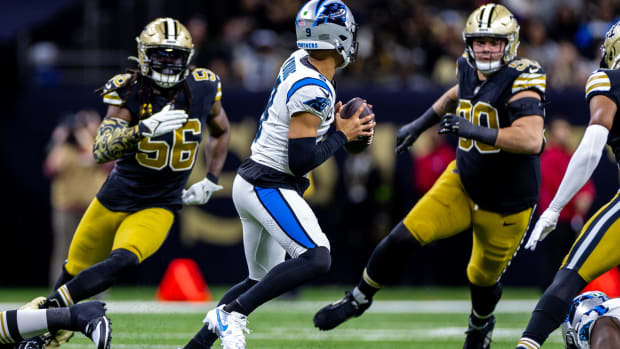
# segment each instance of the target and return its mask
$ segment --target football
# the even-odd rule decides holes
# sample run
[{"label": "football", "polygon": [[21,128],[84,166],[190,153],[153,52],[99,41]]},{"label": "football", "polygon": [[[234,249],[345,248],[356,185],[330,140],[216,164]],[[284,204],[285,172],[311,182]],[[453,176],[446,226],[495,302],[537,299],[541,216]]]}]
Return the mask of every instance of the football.
[{"label": "football", "polygon": [[[368,147],[372,142],[371,136],[361,136],[356,139],[350,141],[344,145],[345,150],[349,153],[354,154],[360,153]],[[354,97],[342,106],[340,113],[342,119],[347,119],[353,116],[355,112],[364,101],[363,99],[358,97]],[[367,105],[362,111],[359,117],[362,118],[368,115],[373,113],[371,109]]]}]

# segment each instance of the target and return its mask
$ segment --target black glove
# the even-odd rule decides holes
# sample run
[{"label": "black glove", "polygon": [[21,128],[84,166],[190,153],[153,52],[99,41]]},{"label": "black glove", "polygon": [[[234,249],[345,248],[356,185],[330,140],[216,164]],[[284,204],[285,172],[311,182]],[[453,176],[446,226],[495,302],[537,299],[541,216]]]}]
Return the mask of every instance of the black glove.
[{"label": "black glove", "polygon": [[438,134],[454,134],[465,138],[477,140],[489,145],[495,145],[496,139],[497,139],[498,129],[484,127],[472,124],[471,122],[464,118],[454,114],[445,114],[441,119]]},{"label": "black glove", "polygon": [[406,150],[410,145],[414,143],[421,133],[439,121],[439,117],[431,107],[417,119],[399,128],[397,132],[396,145],[396,154]]}]

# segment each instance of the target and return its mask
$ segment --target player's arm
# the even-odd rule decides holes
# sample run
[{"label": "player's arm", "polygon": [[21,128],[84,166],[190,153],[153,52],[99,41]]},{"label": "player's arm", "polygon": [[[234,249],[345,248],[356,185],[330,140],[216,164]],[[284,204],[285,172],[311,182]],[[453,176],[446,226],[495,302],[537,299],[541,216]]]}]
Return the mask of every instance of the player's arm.
[{"label": "player's arm", "polygon": [[209,120],[207,121],[208,133],[205,144],[205,150],[206,162],[208,166],[207,176],[211,175],[218,178],[223,168],[226,158],[231,137],[229,120],[220,100],[217,100],[212,106]]},{"label": "player's arm", "polygon": [[221,173],[227,154],[230,141],[230,125],[225,111],[221,104],[221,100],[217,99],[212,105],[207,123],[208,133],[205,142],[205,158],[207,165],[207,173],[204,179],[191,185],[187,190],[183,190],[182,195],[182,200],[185,205],[201,205],[206,204],[215,191],[223,190],[223,186],[218,185],[218,178]]},{"label": "player's arm", "polygon": [[136,126],[129,126],[131,115],[128,109],[123,107],[113,105],[109,105],[107,115],[99,126],[93,147],[93,154],[96,162],[100,164],[120,158],[128,151],[134,149],[139,141],[144,137],[155,137],[172,131],[182,126],[186,121],[188,116],[184,110],[173,110],[171,105],[167,104],[160,112],[154,114],[148,118],[140,121]]},{"label": "player's arm", "polygon": [[458,102],[458,85],[455,85],[444,93],[434,104],[419,117],[411,122],[399,128],[396,141],[396,152],[399,153],[403,151],[413,144],[420,134],[440,121],[441,116],[447,113],[454,113],[456,110]]},{"label": "player's arm", "polygon": [[541,152],[543,145],[544,120],[542,114],[541,98],[538,93],[530,90],[518,92],[508,100],[508,112],[513,114],[510,118],[516,118],[510,126],[498,129],[497,137],[494,145],[508,152],[530,154],[538,154]]},{"label": "player's arm", "polygon": [[361,104],[352,117],[347,119],[340,118],[340,111],[342,107],[342,103],[338,102],[335,107],[335,120],[337,130],[329,135],[325,140],[317,144],[316,141],[318,128],[321,123],[321,118],[314,114],[307,112],[299,112],[292,115],[289,128],[288,143],[288,155],[289,167],[292,173],[297,176],[302,176],[324,162],[342,146],[350,140],[360,136],[372,136],[372,129],[375,125],[374,118],[374,114],[370,114],[360,119],[359,116],[366,104]]},{"label": "player's arm", "polygon": [[582,188],[592,175],[599,162],[617,111],[617,105],[613,100],[604,95],[595,95],[589,101],[591,118],[589,124],[579,145],[572,156],[559,188],[549,206],[543,213],[536,224],[525,247],[534,250],[538,241],[541,241],[555,228],[560,212],[578,191]]},{"label": "player's arm", "polygon": [[141,137],[138,124],[130,128],[129,124],[131,117],[129,110],[120,106],[108,105],[107,115],[99,126],[93,147],[93,153],[95,161],[99,164],[118,159],[129,150],[134,149]]}]

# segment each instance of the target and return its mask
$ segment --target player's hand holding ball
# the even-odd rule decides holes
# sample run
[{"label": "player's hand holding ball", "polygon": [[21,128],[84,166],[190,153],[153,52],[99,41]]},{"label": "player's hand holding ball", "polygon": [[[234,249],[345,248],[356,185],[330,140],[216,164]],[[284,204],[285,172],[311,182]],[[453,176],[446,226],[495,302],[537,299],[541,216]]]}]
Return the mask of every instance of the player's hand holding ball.
[{"label": "player's hand holding ball", "polygon": [[344,105],[340,102],[335,105],[336,125],[337,129],[344,133],[348,140],[344,147],[347,152],[355,154],[363,151],[372,143],[374,132],[374,128],[376,124],[375,119],[375,115],[366,101],[358,97],[354,97]]}]

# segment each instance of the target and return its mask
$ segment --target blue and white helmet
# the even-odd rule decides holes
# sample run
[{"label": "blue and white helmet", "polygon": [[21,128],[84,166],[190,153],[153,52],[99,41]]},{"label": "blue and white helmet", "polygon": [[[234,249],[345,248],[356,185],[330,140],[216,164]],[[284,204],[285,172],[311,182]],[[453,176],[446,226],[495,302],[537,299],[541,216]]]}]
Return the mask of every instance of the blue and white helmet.
[{"label": "blue and white helmet", "polygon": [[337,68],[344,68],[350,63],[354,62],[358,51],[357,30],[357,25],[353,15],[349,8],[340,0],[311,0],[304,5],[299,12],[296,18],[296,34],[298,47],[307,50],[336,50],[343,58],[344,62]]},{"label": "blue and white helmet", "polygon": [[601,305],[610,298],[604,293],[599,291],[589,291],[577,296],[572,300],[567,318],[562,325],[562,333],[567,348],[589,348],[590,327],[593,322],[593,315],[600,315],[606,311]]}]

